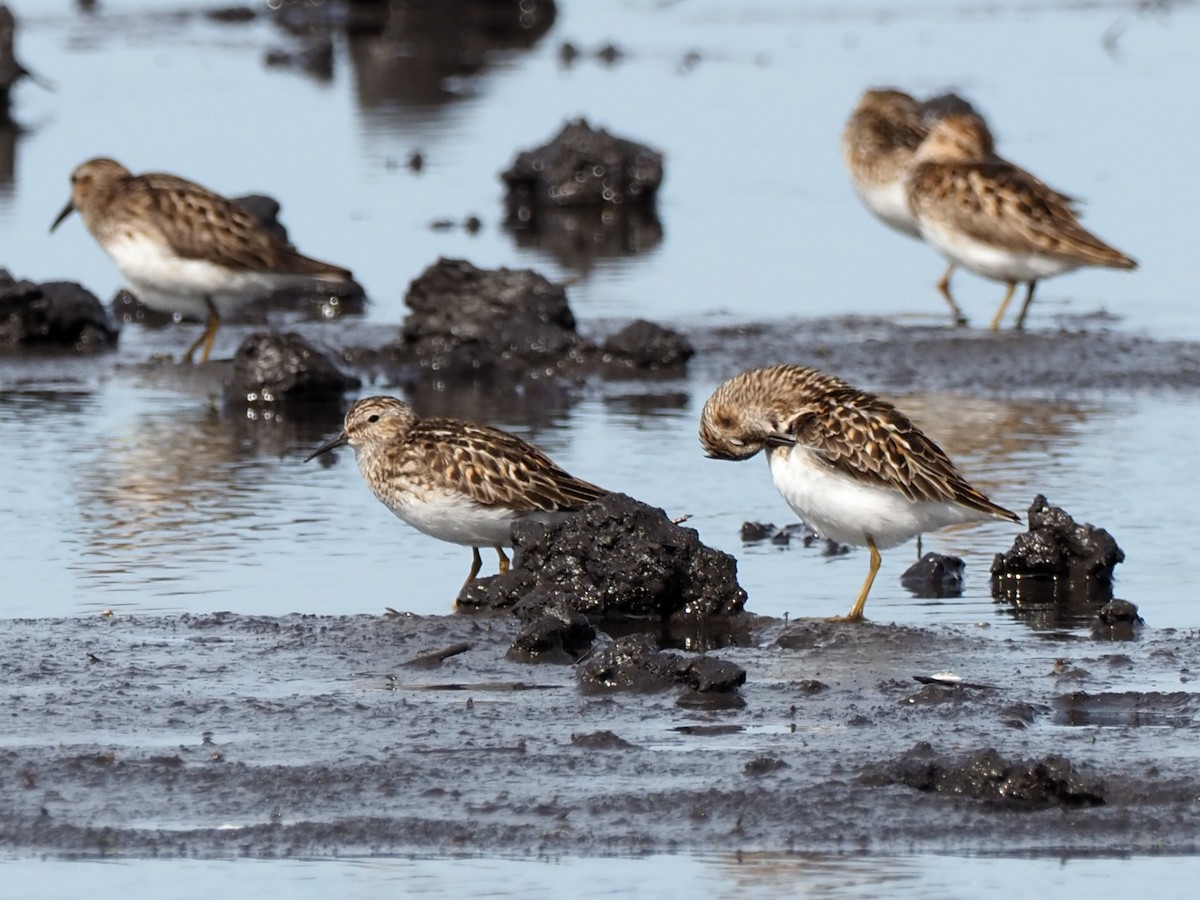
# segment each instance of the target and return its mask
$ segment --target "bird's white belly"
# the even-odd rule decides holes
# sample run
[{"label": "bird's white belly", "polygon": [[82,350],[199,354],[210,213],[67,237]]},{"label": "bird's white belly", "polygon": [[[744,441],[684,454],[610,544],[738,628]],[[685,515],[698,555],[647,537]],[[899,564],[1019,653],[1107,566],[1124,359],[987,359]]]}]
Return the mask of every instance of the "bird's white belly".
[{"label": "bird's white belly", "polygon": [[975,239],[956,230],[943,226],[929,217],[920,217],[919,222],[920,232],[925,241],[948,260],[961,265],[979,275],[999,281],[1025,282],[1055,276],[1079,268],[1079,263],[1048,255],[1031,252],[1019,252],[1003,249]]},{"label": "bird's white belly", "polygon": [[918,227],[908,202],[906,185],[904,179],[897,179],[892,181],[875,184],[855,183],[855,188],[861,199],[871,212],[894,229],[914,237],[919,237]]},{"label": "bird's white belly", "polygon": [[548,523],[559,522],[570,513],[518,512],[503,507],[478,505],[460,494],[449,492],[426,493],[418,503],[411,494],[405,494],[398,498],[375,494],[396,516],[423,533],[443,541],[476,547],[489,546],[512,546],[512,524],[526,518]]},{"label": "bird's white belly", "polygon": [[310,281],[305,277],[278,273],[234,270],[206,260],[181,258],[172,253],[167,245],[141,235],[117,235],[106,240],[104,247],[138,298],[153,308],[165,311],[189,313],[203,317],[207,314],[206,297],[211,297],[219,312],[223,313],[252,298],[265,295],[286,284]]},{"label": "bird's white belly", "polygon": [[821,535],[837,542],[865,546],[869,536],[881,550],[898,545],[920,534],[955,524],[985,520],[986,515],[951,502],[912,502],[897,490],[865,483],[823,465],[805,448],[775,448],[767,456],[774,482],[781,495],[794,511]]}]

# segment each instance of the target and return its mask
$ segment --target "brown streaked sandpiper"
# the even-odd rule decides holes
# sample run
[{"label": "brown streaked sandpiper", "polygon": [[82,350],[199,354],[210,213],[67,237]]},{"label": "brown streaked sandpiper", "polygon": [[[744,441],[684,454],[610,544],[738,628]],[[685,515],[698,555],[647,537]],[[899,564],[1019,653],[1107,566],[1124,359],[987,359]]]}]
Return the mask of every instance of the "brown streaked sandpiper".
[{"label": "brown streaked sandpiper", "polygon": [[1028,290],[1014,328],[1023,328],[1037,282],[1087,265],[1133,270],[1138,263],[1101,240],[1081,226],[1070,200],[1024,170],[985,151],[984,133],[976,116],[951,115],[936,122],[917,151],[908,181],[908,200],[924,241],[950,261],[985,277],[1007,283],[1005,296],[991,323],[992,331],[998,330],[1018,282],[1028,282]]},{"label": "brown streaked sandpiper", "polygon": [[898,545],[922,533],[954,525],[997,519],[1019,522],[1018,515],[994,503],[965,480],[943,450],[889,402],[805,365],[779,365],[745,371],[722,384],[706,402],[700,420],[699,441],[710,458],[741,461],[765,450],[774,484],[789,506],[820,534],[836,542],[869,547],[871,564],[865,581],[845,621],[859,620],[881,561],[878,551]]},{"label": "brown streaked sandpiper", "polygon": [[[865,90],[842,132],[842,151],[855,191],[868,210],[890,227],[920,240],[920,233],[907,199],[907,181],[916,151],[928,133],[931,124],[939,118],[952,113],[975,113],[969,102],[953,94],[945,94],[921,103],[907,93],[889,87]],[[964,325],[968,322],[950,292],[950,279],[956,267],[952,261],[936,287],[949,305],[956,324]]]},{"label": "brown streaked sandpiper", "polygon": [[353,447],[362,477],[376,497],[398,517],[421,532],[444,541],[473,547],[473,563],[463,588],[475,579],[482,565],[479,548],[488,545],[497,551],[501,573],[509,569],[504,547],[512,546],[511,526],[521,519],[556,522],[609,492],[566,472],[535,447],[514,435],[492,427],[447,418],[419,418],[410,405],[395,398],[377,395],[356,401],[346,413],[342,432],[309,455],[306,461],[344,444]]},{"label": "brown streaked sandpiper", "polygon": [[115,263],[137,297],[153,309],[207,318],[205,330],[183,355],[188,363],[203,344],[201,362],[208,360],[222,313],[282,287],[327,282],[350,281],[349,270],[306,257],[236,203],[197,184],[170,174],[150,173],[135,176],[122,165],[108,158],[94,158],[78,166],[71,175],[71,199],[51,227],[51,232],[73,211],[78,211],[91,234]]}]

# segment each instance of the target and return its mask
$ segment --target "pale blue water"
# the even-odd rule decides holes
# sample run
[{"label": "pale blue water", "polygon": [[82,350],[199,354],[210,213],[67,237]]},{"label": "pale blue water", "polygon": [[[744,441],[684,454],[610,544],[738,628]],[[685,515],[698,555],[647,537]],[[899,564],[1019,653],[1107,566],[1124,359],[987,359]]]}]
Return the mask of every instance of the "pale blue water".
[{"label": "pale blue water", "polygon": [[214,896],[285,896],[294,900],[335,897],[353,900],[398,897],[456,898],[463,897],[523,898],[601,898],[605,897],[714,898],[818,897],[947,900],[1050,896],[1063,889],[1098,900],[1142,895],[1151,883],[1154,897],[1164,900],[1194,896],[1193,885],[1200,872],[1200,859],[1172,857],[1089,859],[908,856],[828,857],[745,854],[741,858],[712,856],[687,857],[508,859],[501,858],[375,859],[328,861],[207,861],[63,862],[24,860],[5,862],[6,875],[28,900],[72,900],[84,896],[144,896],[149,884],[159,900],[207,900]]}]

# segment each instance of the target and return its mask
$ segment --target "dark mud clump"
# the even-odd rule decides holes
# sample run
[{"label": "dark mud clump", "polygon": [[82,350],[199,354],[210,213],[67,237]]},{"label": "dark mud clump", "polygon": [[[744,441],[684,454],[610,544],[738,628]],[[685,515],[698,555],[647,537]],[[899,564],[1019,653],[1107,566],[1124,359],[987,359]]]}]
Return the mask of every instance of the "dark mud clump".
[{"label": "dark mud clump", "polygon": [[118,332],[97,297],[77,283],[54,281],[38,284],[24,280],[14,280],[6,270],[0,269],[0,348],[24,348],[57,349],[86,353],[111,349],[117,345]]},{"label": "dark mud clump", "polygon": [[938,599],[958,597],[962,595],[964,584],[965,563],[961,558],[943,555],[930,552],[926,554],[903,573],[900,578],[900,582],[914,597]]},{"label": "dark mud clump", "polygon": [[1051,807],[1076,808],[1105,805],[1105,786],[1102,780],[1082,775],[1071,762],[1060,756],[1052,755],[1033,760],[1006,760],[993,749],[983,749],[963,759],[947,759],[936,754],[928,744],[921,743],[885,769],[882,777],[877,773],[864,776],[868,783],[880,784],[899,783],[923,792],[948,794],[1014,809],[1036,810]]},{"label": "dark mud clump", "polygon": [[248,336],[240,345],[234,357],[234,375],[227,391],[228,402],[261,405],[290,402],[337,401],[345,391],[360,387],[360,379],[342,373],[331,359],[296,333],[259,333]]},{"label": "dark mud clump", "polygon": [[735,558],[701,543],[696,530],[673,524],[665,513],[622,494],[611,494],[586,506],[582,511],[553,526],[527,520],[512,528],[517,561],[507,573],[470,584],[458,598],[459,609],[512,609],[527,623],[548,609],[573,611],[594,619],[635,619],[661,623],[670,619],[700,619],[741,614],[747,595],[738,583]]},{"label": "dark mud clump", "polygon": [[592,750],[622,750],[637,749],[637,746],[608,730],[603,730],[594,732],[571,735],[571,746]]},{"label": "dark mud clump", "polygon": [[510,210],[535,209],[542,206],[597,207],[609,205],[653,204],[664,175],[662,154],[645,145],[609,134],[606,130],[593,128],[584,119],[569,122],[548,144],[520,153],[507,171],[501,176],[507,186]]},{"label": "dark mud clump", "polygon": [[526,620],[525,627],[514,641],[508,652],[508,658],[521,662],[573,663],[590,649],[597,634],[595,629],[584,615],[561,604],[552,603],[540,608],[526,607],[522,611]]},{"label": "dark mud clump", "polygon": [[816,546],[820,548],[824,556],[834,556],[847,554],[850,550],[848,546],[839,544],[821,536],[805,523],[801,522],[792,523],[782,527],[777,527],[772,523],[743,522],[740,533],[743,543],[757,543],[768,541],[775,545],[790,546],[793,540],[806,548]]},{"label": "dark mud clump", "polygon": [[1005,553],[996,555],[991,570],[992,597],[1019,606],[1029,603],[1061,602],[1101,604],[1112,598],[1112,577],[1114,566],[1124,560],[1124,554],[1107,530],[1087,524],[1079,524],[1061,508],[1050,506],[1043,495],[1038,495],[1028,511],[1028,532],[1017,536],[1011,549]]},{"label": "dark mud clump", "polygon": [[1092,636],[1100,640],[1131,640],[1137,637],[1144,622],[1135,604],[1122,599],[1114,599],[1100,609],[1092,626]]},{"label": "dark mud clump", "polygon": [[273,197],[263,194],[249,194],[230,199],[257,220],[278,239],[290,243],[286,227],[280,222],[278,217],[281,209],[281,204]]},{"label": "dark mud clump", "polygon": [[547,374],[565,360],[586,352],[586,343],[576,330],[575,319],[567,303],[565,288],[530,270],[482,270],[464,260],[440,259],[411,283],[405,301],[411,310],[394,350],[402,359],[409,359],[442,376],[496,376],[517,379],[531,372]]},{"label": "dark mud clump", "polygon": [[640,254],[660,244],[664,232],[656,210],[656,196],[664,175],[662,154],[645,145],[616,137],[579,119],[569,123],[547,145],[520,153],[502,177],[507,186],[505,227],[514,233],[520,245],[539,247],[567,265],[587,271],[595,259]]},{"label": "dark mud clump", "polygon": [[682,685],[699,694],[731,693],[746,682],[746,671],[732,662],[705,655],[686,656],[678,653],[661,650],[653,637],[643,634],[633,634],[618,639],[582,664],[577,673],[582,688],[600,691],[617,690],[660,691],[673,686]]},{"label": "dark mud clump", "polygon": [[440,259],[411,283],[405,301],[410,309],[398,340],[388,351],[391,361],[441,379],[465,379],[505,384],[582,377],[590,373],[666,371],[677,375],[694,351],[687,339],[673,330],[645,322],[633,323],[601,350],[580,335],[563,286],[530,269],[481,269],[464,260]]},{"label": "dark mud clump", "polygon": [[153,309],[141,302],[133,293],[126,289],[120,289],[114,296],[109,306],[111,318],[121,326],[134,323],[151,328],[160,328],[174,323],[178,320],[174,314]]},{"label": "dark mud clump", "polygon": [[640,372],[651,371],[681,371],[696,351],[687,338],[672,329],[639,318],[608,338],[601,347],[604,361],[619,368]]}]

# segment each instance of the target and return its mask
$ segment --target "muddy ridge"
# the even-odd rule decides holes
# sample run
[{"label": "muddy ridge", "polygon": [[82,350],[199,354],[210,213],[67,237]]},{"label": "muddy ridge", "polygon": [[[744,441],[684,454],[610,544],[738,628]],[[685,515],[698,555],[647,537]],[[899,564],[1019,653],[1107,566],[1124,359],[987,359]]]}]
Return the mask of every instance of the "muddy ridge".
[{"label": "muddy ridge", "polygon": [[[575,666],[529,665],[506,657],[521,624],[513,617],[317,616],[253,617],[228,614],[3,621],[6,737],[0,752],[0,845],[9,852],[115,857],[306,856],[448,852],[586,854],[779,849],[808,852],[1198,852],[1200,817],[1191,745],[1200,710],[1193,694],[1174,690],[1129,691],[1127,683],[1175,685],[1200,663],[1195,635],[1160,630],[1128,644],[1001,642],[964,631],[755,620],[752,645],[706,654],[721,672],[744,671],[740,705],[693,707],[678,703],[689,687],[660,681],[636,690],[584,690]],[[965,681],[916,680],[953,668]]]}]

